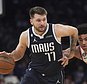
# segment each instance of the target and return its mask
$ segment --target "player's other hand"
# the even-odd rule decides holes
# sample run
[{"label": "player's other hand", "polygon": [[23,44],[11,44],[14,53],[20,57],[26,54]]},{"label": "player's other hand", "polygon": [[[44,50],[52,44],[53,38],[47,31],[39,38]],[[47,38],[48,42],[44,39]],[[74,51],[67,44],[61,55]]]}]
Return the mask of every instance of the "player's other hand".
[{"label": "player's other hand", "polygon": [[64,56],[62,58],[57,61],[62,63],[61,64],[64,68],[67,64],[68,65],[69,60],[68,57]]}]

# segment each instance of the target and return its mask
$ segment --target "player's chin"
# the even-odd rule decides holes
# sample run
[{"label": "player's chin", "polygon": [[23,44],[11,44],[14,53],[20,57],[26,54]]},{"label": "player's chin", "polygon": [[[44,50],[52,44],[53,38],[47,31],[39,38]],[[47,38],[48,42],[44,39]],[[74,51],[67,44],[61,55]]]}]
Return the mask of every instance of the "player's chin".
[{"label": "player's chin", "polygon": [[43,28],[39,28],[40,33],[41,32],[43,32],[47,29]]}]

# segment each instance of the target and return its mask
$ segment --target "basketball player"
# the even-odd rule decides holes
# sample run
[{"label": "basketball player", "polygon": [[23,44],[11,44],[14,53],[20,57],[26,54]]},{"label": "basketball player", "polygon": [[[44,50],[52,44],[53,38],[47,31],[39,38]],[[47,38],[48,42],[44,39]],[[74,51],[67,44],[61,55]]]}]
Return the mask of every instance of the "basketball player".
[{"label": "basketball player", "polygon": [[21,82],[21,84],[63,84],[63,72],[62,74],[63,67],[64,67],[68,64],[68,60],[69,60],[67,57],[62,55],[62,52],[61,37],[70,36],[71,36],[70,42],[71,41],[70,53],[68,57],[71,58],[75,55],[74,54],[78,37],[78,30],[74,27],[66,25],[58,24],[51,24],[47,23],[47,12],[44,8],[40,7],[34,7],[29,10],[30,17],[30,22],[32,25],[32,27],[23,32],[22,33],[20,36],[19,43],[15,50],[10,53],[6,53],[5,51],[1,52],[0,54],[7,55],[8,57],[8,55],[13,57],[15,61],[17,61],[21,59],[23,57],[27,47],[28,47],[31,53],[30,55],[31,61],[27,70],[26,69],[26,73],[23,78]]},{"label": "basketball player", "polygon": [[[77,37],[79,38],[78,41],[79,45],[76,47],[75,56],[73,57],[75,57],[82,60],[86,63],[87,63],[87,24],[85,23],[86,24],[82,24],[77,27],[78,29],[79,34],[78,32],[79,36]],[[66,55],[70,54],[69,53],[69,48],[65,50],[62,52]]]}]

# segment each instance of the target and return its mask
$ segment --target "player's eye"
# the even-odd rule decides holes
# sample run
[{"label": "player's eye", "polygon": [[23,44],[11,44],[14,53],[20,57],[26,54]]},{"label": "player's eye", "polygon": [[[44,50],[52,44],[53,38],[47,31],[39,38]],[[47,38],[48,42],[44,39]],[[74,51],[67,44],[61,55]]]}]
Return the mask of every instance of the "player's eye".
[{"label": "player's eye", "polygon": [[83,41],[83,39],[79,39],[79,41]]},{"label": "player's eye", "polygon": [[87,41],[87,38],[83,39],[86,41]]}]

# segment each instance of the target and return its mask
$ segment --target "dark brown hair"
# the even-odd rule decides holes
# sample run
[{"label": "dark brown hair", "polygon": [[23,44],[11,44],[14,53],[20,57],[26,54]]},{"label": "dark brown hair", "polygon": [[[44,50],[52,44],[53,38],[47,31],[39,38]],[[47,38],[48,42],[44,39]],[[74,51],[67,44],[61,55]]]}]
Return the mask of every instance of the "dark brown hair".
[{"label": "dark brown hair", "polygon": [[83,23],[85,24],[81,24],[77,26],[78,30],[78,34],[80,35],[83,34],[87,34],[87,23]]},{"label": "dark brown hair", "polygon": [[32,8],[31,8],[29,12],[30,18],[33,18],[35,14],[43,15],[47,15],[47,11],[42,7],[37,6]]}]

